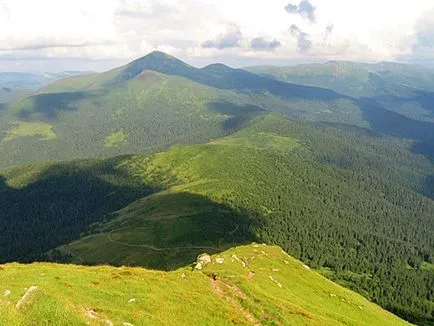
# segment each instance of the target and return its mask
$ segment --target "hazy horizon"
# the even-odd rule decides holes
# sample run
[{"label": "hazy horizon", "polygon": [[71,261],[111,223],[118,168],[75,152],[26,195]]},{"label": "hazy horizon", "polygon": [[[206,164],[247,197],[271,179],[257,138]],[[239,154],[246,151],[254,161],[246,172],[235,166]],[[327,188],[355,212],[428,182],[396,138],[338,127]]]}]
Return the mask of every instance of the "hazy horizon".
[{"label": "hazy horizon", "polygon": [[[173,56],[176,58],[192,66],[200,69],[212,64],[223,64],[233,68],[246,68],[258,66],[272,66],[283,67],[316,64],[325,64],[333,62],[346,62],[362,64],[378,64],[385,63],[409,65],[422,66],[430,69],[434,69],[434,64],[419,62],[391,61],[383,60],[373,61],[351,60],[331,60],[327,59],[307,60],[285,60],[281,62],[273,60],[261,60],[260,62],[249,64],[244,64],[235,62],[231,64],[231,60],[218,60],[214,61],[204,60],[194,62],[188,58],[184,59],[179,57]],[[68,72],[97,73],[108,71],[119,67],[146,56],[157,51],[151,51],[143,55],[129,60],[124,60],[108,63],[104,60],[91,60],[87,61],[81,65],[79,64],[72,69],[68,67],[68,62],[62,70],[63,65],[55,66],[35,64],[34,68],[30,67],[25,69],[20,69],[20,68],[8,70],[0,70],[0,73],[19,73],[52,74]]]},{"label": "hazy horizon", "polygon": [[266,2],[231,1],[227,0],[216,2],[208,0],[125,0],[63,1],[43,0],[36,2],[25,0],[0,0],[0,71],[24,71],[55,72],[67,70],[104,71],[121,65],[155,50],[166,52],[198,67],[212,63],[219,62],[235,67],[258,65],[290,65],[334,60],[341,61],[372,62],[383,61],[405,63],[415,63],[433,67],[434,59],[434,5],[429,0],[416,0],[411,3],[387,1],[333,0],[327,2],[316,0],[274,0]]}]

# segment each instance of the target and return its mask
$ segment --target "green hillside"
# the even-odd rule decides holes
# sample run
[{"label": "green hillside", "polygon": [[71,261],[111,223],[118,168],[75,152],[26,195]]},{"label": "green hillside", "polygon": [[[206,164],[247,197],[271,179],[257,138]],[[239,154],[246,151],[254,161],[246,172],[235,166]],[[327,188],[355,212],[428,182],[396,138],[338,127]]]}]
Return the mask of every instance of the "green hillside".
[{"label": "green hillside", "polygon": [[[285,79],[281,81],[215,63],[200,70],[162,52],[154,52],[123,67],[103,73],[71,77],[51,84],[33,96],[0,106],[0,166],[4,167],[43,160],[64,160],[82,158],[104,158],[119,155],[163,149],[175,144],[203,143],[212,139],[228,135],[242,128],[253,117],[269,112],[273,112],[303,120],[321,121],[365,128],[413,142],[413,152],[434,157],[434,131],[430,105],[432,97],[427,91],[416,98],[413,88],[409,94],[408,89],[395,91],[394,77],[371,85],[377,93],[361,97],[338,87],[331,86],[330,78],[320,79],[317,75],[309,77],[319,82],[314,85],[302,86],[303,80],[296,80],[292,83]],[[44,125],[46,131],[50,130],[50,138],[39,129],[19,128],[25,132],[17,132],[16,125],[39,126]],[[347,78],[356,78],[356,84],[365,83],[365,77],[357,79],[356,71],[350,70]],[[388,99],[376,100],[381,94],[386,94]],[[344,78],[342,84],[346,87],[351,84]],[[384,93],[379,89],[384,88],[388,90]],[[401,78],[407,78],[403,71]]]},{"label": "green hillside", "polygon": [[0,110],[5,107],[6,107],[3,103],[11,102],[30,95],[35,91],[31,89],[20,88],[0,87]]},{"label": "green hillside", "polygon": [[[217,255],[252,242],[274,244],[324,275],[411,322],[422,324],[434,324],[434,274],[433,270],[434,244],[434,167],[433,72],[413,66],[384,63],[371,65],[342,62],[281,68],[255,67],[244,70],[215,64],[199,69],[161,52],[153,52],[126,65],[104,73],[75,76],[52,83],[31,96],[0,105],[0,196],[0,263],[45,261],[93,265],[126,265],[172,272],[157,275],[174,275],[205,251]],[[268,313],[284,324],[286,304],[273,297],[271,311],[263,315],[257,311],[258,297],[251,294],[252,301],[241,300],[256,319],[265,324]],[[315,309],[302,316],[315,323],[352,322],[326,316]],[[65,302],[67,307],[47,307],[67,314],[72,320],[83,321],[83,313]],[[31,318],[4,307],[11,318]],[[83,274],[99,270],[83,268]],[[40,267],[50,269],[53,265],[30,265]],[[228,311],[240,314],[232,305]]]},{"label": "green hillside", "polygon": [[[4,111],[0,129],[3,135],[0,149],[2,153],[1,166],[10,165],[48,159],[66,159],[90,157],[106,157],[118,154],[145,151],[165,147],[174,143],[193,142],[202,142],[214,137],[224,135],[241,126],[244,120],[248,120],[250,111],[255,112],[261,110],[245,104],[246,100],[241,96],[213,89],[181,78],[165,76],[154,72],[146,72],[140,76],[118,87],[103,89],[74,92],[44,93],[13,103]],[[53,131],[55,138],[47,139],[36,134],[12,132],[17,124],[44,124]],[[210,103],[232,99],[234,104],[228,108],[228,112],[222,112],[210,108]],[[123,133],[122,141],[116,141],[116,135]],[[87,79],[93,76],[84,76],[71,79]]]},{"label": "green hillside", "polygon": [[[367,122],[371,130],[396,137],[415,140],[413,152],[420,153],[434,159],[434,71],[421,66],[392,63],[366,64],[361,63],[332,61],[324,64],[309,64],[286,67],[264,66],[246,68],[249,72],[257,73],[263,76],[280,81],[331,90],[352,98],[361,119],[356,119],[352,113],[346,121],[342,120],[337,122],[365,127]],[[326,121],[331,121],[320,116],[319,120]]]},{"label": "green hillside", "polygon": [[339,62],[333,61],[322,64],[308,64],[286,67],[263,66],[246,68],[247,70],[285,82],[325,88],[356,98],[364,98],[381,105],[392,111],[413,119],[425,121],[434,122],[434,108],[432,104],[434,97],[434,71],[420,66],[405,64],[390,63],[368,64],[349,62]]},{"label": "green hillside", "polygon": [[77,75],[84,74],[84,72],[72,71],[67,72],[57,73],[35,73],[13,72],[0,72],[0,104],[14,101],[31,95],[37,92],[37,90],[57,80]]},{"label": "green hillside", "polygon": [[[253,244],[248,246],[236,247],[211,257],[211,261],[201,270],[195,270],[189,266],[170,272],[165,272],[127,267],[116,268],[107,266],[87,267],[38,263],[27,265],[14,264],[0,265],[0,292],[8,294],[0,297],[0,324],[5,325],[189,325],[392,325],[407,325],[407,323],[351,291],[329,281],[285,253],[278,247]],[[31,286],[37,287],[16,309],[17,303]]]},{"label": "green hillside", "polygon": [[[335,93],[317,88],[286,84],[243,71],[220,65],[212,65],[202,69],[197,69],[163,53],[154,52],[127,65],[104,73],[73,77],[53,83],[30,97],[2,107],[0,125],[0,166],[8,166],[48,159],[59,160],[94,157],[98,158],[165,148],[176,143],[198,143],[229,134],[241,128],[251,117],[270,111],[317,120],[363,123],[356,106],[347,98]],[[56,135],[48,139],[35,132],[25,133],[13,133],[14,126],[27,123],[44,124]]]},{"label": "green hillside", "polygon": [[232,247],[253,241],[277,244],[292,255],[328,276],[411,321],[428,322],[433,321],[433,273],[429,267],[433,258],[434,205],[432,184],[428,181],[434,167],[426,157],[410,153],[410,142],[353,128],[347,131],[324,124],[288,120],[276,115],[255,117],[248,126],[230,136],[199,145],[177,145],[164,152],[119,157],[103,161],[93,160],[58,163],[44,163],[7,169],[1,172],[0,198],[1,222],[0,262],[45,260],[92,264],[134,265],[155,269],[172,270],[190,264],[200,252],[219,253]]},{"label": "green hillside", "polygon": [[49,79],[41,74],[36,73],[16,72],[0,72],[0,88],[4,88],[29,89],[36,89],[41,87],[47,85]]}]

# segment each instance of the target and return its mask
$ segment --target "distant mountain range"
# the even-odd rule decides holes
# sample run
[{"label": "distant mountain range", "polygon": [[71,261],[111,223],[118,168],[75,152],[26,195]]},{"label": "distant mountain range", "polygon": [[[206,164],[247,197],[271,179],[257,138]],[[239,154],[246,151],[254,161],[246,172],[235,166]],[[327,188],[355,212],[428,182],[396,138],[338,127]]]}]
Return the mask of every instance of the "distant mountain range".
[{"label": "distant mountain range", "polygon": [[[305,85],[286,82],[287,74],[281,73],[279,78],[263,71],[272,68],[250,68],[266,76],[217,64],[198,69],[161,52],[154,52],[127,65],[104,73],[72,77],[55,82],[40,90],[33,96],[5,105],[1,109],[0,136],[3,140],[0,145],[0,166],[22,163],[45,159],[66,159],[92,157],[107,157],[120,154],[164,148],[175,143],[201,142],[239,130],[251,117],[272,112],[279,113],[289,117],[367,128],[397,137],[414,140],[414,150],[432,157],[434,152],[433,112],[428,72],[420,80],[416,77],[422,73],[418,67],[392,65],[394,73],[388,73],[380,66],[376,68],[384,78],[369,72],[370,66],[347,63],[333,63],[317,66],[300,66],[293,68],[298,74],[294,81]],[[303,75],[309,76],[317,84],[307,86],[308,80]],[[412,81],[412,86],[402,86],[405,80],[407,85]],[[354,96],[357,88],[360,96]],[[286,68],[279,69],[282,73]]]},{"label": "distant mountain range", "polygon": [[50,83],[57,80],[79,75],[88,74],[92,72],[72,71],[63,71],[65,72],[53,73],[40,73],[18,72],[0,72],[0,88],[29,88],[31,89],[38,88],[45,86]]},{"label": "distant mountain range", "polygon": [[310,64],[286,67],[265,66],[249,67],[246,70],[281,81],[330,89],[342,94],[356,98],[373,100],[390,110],[413,119],[434,122],[434,112],[432,104],[434,99],[433,91],[434,87],[434,70],[421,66],[392,63],[367,64],[351,62],[338,62],[332,61],[324,64]]},{"label": "distant mountain range", "polygon": [[32,94],[36,90],[49,84],[57,80],[73,76],[84,74],[88,74],[90,72],[70,71],[66,71],[59,73],[38,73],[16,72],[0,72],[0,103],[9,102]]}]

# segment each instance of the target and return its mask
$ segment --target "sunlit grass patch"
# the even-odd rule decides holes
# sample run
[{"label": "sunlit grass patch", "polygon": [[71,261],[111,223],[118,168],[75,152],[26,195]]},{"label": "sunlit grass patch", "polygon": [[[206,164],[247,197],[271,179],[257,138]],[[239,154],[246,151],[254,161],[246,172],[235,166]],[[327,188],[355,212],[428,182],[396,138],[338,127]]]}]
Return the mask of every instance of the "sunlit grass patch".
[{"label": "sunlit grass patch", "polygon": [[421,265],[421,269],[426,270],[430,270],[434,272],[434,264],[432,263],[427,262],[423,262]]},{"label": "sunlit grass patch", "polygon": [[127,143],[127,137],[123,130],[119,130],[121,131],[115,132],[111,134],[105,138],[105,142],[104,146],[107,148],[111,148],[120,146],[122,144]]},{"label": "sunlit grass patch", "polygon": [[[302,263],[283,252],[280,247],[252,244],[247,246],[238,246],[214,255],[202,270],[195,270],[188,266],[168,272],[140,268],[99,266],[93,267],[39,263],[27,265],[15,264],[4,265],[0,271],[0,325],[209,325],[395,325],[408,324],[359,295],[328,280],[312,270],[307,270]],[[31,285],[39,287],[35,293],[22,310],[16,310],[15,305]],[[11,292],[6,296],[2,296],[5,289]]]},{"label": "sunlit grass patch", "polygon": [[57,138],[56,134],[53,130],[53,126],[44,122],[29,122],[19,121],[14,123],[11,129],[7,132],[6,136],[3,140],[4,143],[18,137],[31,136],[38,137],[43,140],[53,140]]}]

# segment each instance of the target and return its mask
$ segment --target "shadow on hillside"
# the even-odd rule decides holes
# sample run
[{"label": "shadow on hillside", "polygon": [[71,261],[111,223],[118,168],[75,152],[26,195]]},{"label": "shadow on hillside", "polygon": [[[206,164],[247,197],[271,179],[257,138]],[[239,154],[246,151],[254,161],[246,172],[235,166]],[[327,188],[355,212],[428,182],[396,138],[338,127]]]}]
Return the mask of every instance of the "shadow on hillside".
[{"label": "shadow on hillside", "polygon": [[130,80],[136,77],[146,70],[150,70],[169,75],[182,77],[203,84],[219,89],[236,91],[251,94],[252,92],[263,93],[268,93],[285,98],[309,100],[329,101],[348,97],[326,89],[317,87],[303,86],[279,81],[249,72],[242,69],[236,69],[220,64],[216,64],[200,69],[190,66],[179,60],[174,58],[168,60],[164,57],[158,56],[148,56],[137,60],[131,63],[116,77],[112,83],[116,84]]},{"label": "shadow on hillside", "polygon": [[[411,153],[423,155],[434,163],[434,123],[426,121],[421,121],[413,119],[391,111],[385,108],[368,98],[359,100],[356,102],[360,108],[364,119],[370,123],[373,132],[413,141],[410,151]],[[431,176],[426,179],[422,193],[426,195],[431,196],[434,192],[434,178]]]},{"label": "shadow on hillside", "polygon": [[415,101],[419,103],[423,109],[424,109],[430,112],[431,117],[434,117],[434,92],[419,91],[415,91],[415,96],[407,100],[411,101]]},{"label": "shadow on hillside", "polygon": [[[39,174],[37,180],[17,189],[8,186],[4,178],[0,180],[0,263],[10,261],[17,261],[26,262],[41,259],[42,253],[59,245],[75,240],[93,223],[104,220],[109,213],[119,209],[133,201],[156,191],[152,187],[134,180],[118,171],[114,172],[112,164],[84,161],[65,164],[61,163],[53,165]],[[18,175],[27,172],[21,170]]]},{"label": "shadow on hillside", "polygon": [[196,76],[190,76],[190,79],[207,85],[213,87],[226,90],[236,90],[240,92],[249,94],[254,93],[269,93],[273,95],[288,99],[293,99],[317,101],[331,101],[341,99],[350,98],[333,91],[318,87],[306,86],[290,83],[286,83],[251,73],[241,69],[234,69],[215,73],[207,73],[203,70]]},{"label": "shadow on hillside", "polygon": [[59,113],[64,112],[69,112],[78,110],[77,109],[76,101],[77,102],[92,95],[87,92],[66,92],[62,93],[57,93],[39,94],[29,97],[30,105],[22,108],[17,114],[18,118],[25,120],[46,119],[51,120],[56,119]]},{"label": "shadow on hillside", "polygon": [[395,137],[414,140],[415,142],[411,150],[414,154],[421,154],[434,161],[434,123],[423,121],[415,120],[391,111],[373,102],[369,99],[363,99],[358,102],[364,119],[369,122],[371,126],[375,131]]},{"label": "shadow on hillside", "polygon": [[425,193],[430,194],[433,199],[434,197],[434,175],[428,176],[425,182],[424,187]]},{"label": "shadow on hillside", "polygon": [[[107,163],[102,163],[95,161],[81,161],[65,164],[56,164],[40,173],[36,181],[17,189],[10,187],[4,178],[0,179],[0,263],[15,262],[51,261],[65,263],[72,262],[86,265],[103,264],[140,266],[155,269],[170,270],[191,264],[200,253],[205,252],[212,254],[225,250],[233,246],[247,243],[255,238],[249,233],[249,218],[248,214],[214,202],[205,197],[187,193],[171,193],[143,198],[161,190],[152,185],[146,184],[121,171],[112,169],[121,158],[116,158]],[[121,213],[113,213],[140,199],[144,200],[143,206],[138,206],[133,219],[125,219],[118,225],[114,220]],[[76,255],[62,249],[52,249],[77,241],[85,245],[75,251]],[[109,241],[107,236],[111,230],[116,233],[111,234],[113,241]],[[126,228],[132,229],[126,233],[120,230]],[[86,254],[79,250],[85,248]],[[104,235],[101,242],[100,232]],[[127,211],[127,217],[133,213]]]},{"label": "shadow on hillside", "polygon": [[213,111],[222,114],[230,116],[230,117],[222,123],[222,127],[225,132],[232,133],[237,131],[244,127],[253,117],[259,114],[263,114],[267,112],[266,110],[258,106],[252,105],[240,105],[232,103],[228,101],[218,101],[209,103],[209,108]]},{"label": "shadow on hillside", "polygon": [[409,94],[405,94],[401,97],[397,96],[384,96],[372,98],[378,103],[385,103],[390,106],[399,106],[404,103],[408,103],[410,105],[414,105],[414,103],[419,104],[421,108],[429,112],[427,116],[432,118],[434,115],[434,92],[423,91],[418,89],[417,91],[413,91]]},{"label": "shadow on hillside", "polygon": [[97,233],[67,246],[63,246],[49,253],[53,257],[59,257],[67,262],[81,263],[91,265],[108,264],[118,266],[122,265],[143,267],[161,270],[172,270],[189,265],[195,261],[197,256],[202,253],[215,254],[236,246],[251,242],[254,238],[249,231],[250,215],[245,212],[233,209],[226,205],[217,203],[201,195],[183,192],[164,192],[143,199],[112,215],[111,222],[99,225]]}]

